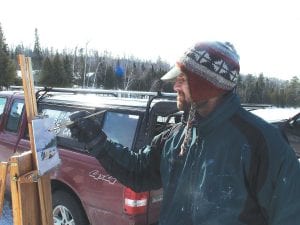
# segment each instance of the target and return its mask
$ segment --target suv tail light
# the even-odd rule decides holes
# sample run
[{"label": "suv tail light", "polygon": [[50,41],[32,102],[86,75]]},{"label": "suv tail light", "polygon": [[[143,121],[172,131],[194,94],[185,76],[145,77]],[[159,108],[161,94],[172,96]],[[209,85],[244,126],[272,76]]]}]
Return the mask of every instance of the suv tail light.
[{"label": "suv tail light", "polygon": [[130,215],[134,215],[146,213],[148,203],[149,193],[147,192],[143,192],[139,193],[135,192],[129,188],[125,187],[127,188],[124,188],[124,212]]}]

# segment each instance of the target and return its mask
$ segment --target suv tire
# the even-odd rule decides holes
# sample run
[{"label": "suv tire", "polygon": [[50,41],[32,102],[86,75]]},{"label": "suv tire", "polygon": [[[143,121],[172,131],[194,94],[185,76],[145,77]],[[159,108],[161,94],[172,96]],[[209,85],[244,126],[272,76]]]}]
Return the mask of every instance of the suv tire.
[{"label": "suv tire", "polygon": [[53,215],[54,225],[88,225],[89,223],[80,204],[78,202],[72,195],[64,191],[58,190],[53,193],[52,197],[52,201]]}]

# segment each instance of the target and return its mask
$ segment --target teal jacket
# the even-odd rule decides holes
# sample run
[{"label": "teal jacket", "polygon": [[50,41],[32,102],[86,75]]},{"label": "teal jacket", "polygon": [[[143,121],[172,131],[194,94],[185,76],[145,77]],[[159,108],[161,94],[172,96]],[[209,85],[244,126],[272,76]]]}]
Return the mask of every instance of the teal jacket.
[{"label": "teal jacket", "polygon": [[185,123],[181,123],[154,138],[151,145],[135,153],[118,144],[108,141],[97,149],[97,158],[107,171],[117,178],[125,185],[137,191],[143,191],[163,187],[164,193],[160,219],[160,225],[279,225],[300,225],[300,165],[292,149],[283,137],[279,130],[241,107],[238,97],[234,94],[230,94],[219,107],[206,118],[199,118],[193,122],[192,139],[188,149],[183,156],[179,156],[180,147],[184,139]]}]

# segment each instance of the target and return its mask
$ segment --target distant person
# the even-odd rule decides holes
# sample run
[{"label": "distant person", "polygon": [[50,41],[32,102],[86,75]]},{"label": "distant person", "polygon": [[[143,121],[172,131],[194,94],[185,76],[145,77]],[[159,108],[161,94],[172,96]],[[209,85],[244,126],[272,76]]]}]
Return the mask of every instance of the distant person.
[{"label": "distant person", "polygon": [[70,128],[73,136],[86,143],[91,154],[96,157],[105,169],[125,185],[138,192],[154,189],[163,188],[164,192],[159,225],[300,225],[300,167],[294,152],[282,136],[278,129],[242,108],[238,97],[235,92],[236,83],[240,68],[238,55],[232,44],[219,42],[201,42],[186,51],[173,68],[160,79],[174,81],[174,89],[177,93],[177,105],[179,110],[183,110],[185,116],[179,124],[155,137],[150,146],[146,146],[138,154],[119,144],[109,140],[101,130],[101,126],[90,119],[80,119],[80,113],[71,114],[71,120],[76,121]]}]

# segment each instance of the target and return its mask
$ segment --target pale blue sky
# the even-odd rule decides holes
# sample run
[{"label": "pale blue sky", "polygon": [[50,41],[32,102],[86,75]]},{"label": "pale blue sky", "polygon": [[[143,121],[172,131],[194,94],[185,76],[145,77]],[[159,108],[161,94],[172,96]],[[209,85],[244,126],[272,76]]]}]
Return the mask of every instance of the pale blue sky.
[{"label": "pale blue sky", "polygon": [[262,72],[267,76],[286,80],[296,75],[300,78],[299,58],[300,46],[300,34],[299,30],[300,16],[297,0],[253,0],[249,1],[235,0],[146,0],[28,0],[1,0],[0,19],[7,43],[11,46],[22,43],[26,46],[33,46],[34,38],[34,29],[38,28],[41,43],[42,47],[53,47],[60,50],[64,48],[73,49],[77,46],[84,47],[88,41],[88,48],[93,48],[101,51],[108,50],[115,55],[124,56],[133,55],[138,58],[155,60],[159,56],[171,64],[173,64],[180,54],[195,41],[212,40],[230,41],[234,44],[240,55],[241,73],[251,73],[257,75]]}]

